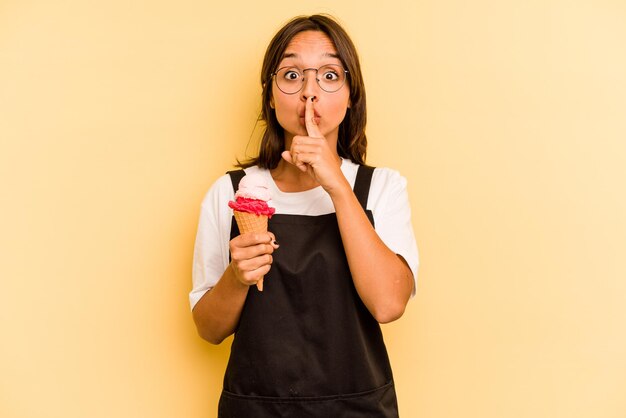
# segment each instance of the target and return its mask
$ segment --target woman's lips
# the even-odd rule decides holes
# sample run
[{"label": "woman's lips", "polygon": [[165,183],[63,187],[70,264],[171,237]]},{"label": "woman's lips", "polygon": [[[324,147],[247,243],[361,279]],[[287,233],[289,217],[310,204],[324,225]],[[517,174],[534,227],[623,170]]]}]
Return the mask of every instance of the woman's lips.
[{"label": "woman's lips", "polygon": [[[315,124],[319,125],[321,119],[322,118],[318,116],[314,116],[313,119],[315,123]],[[305,118],[306,117],[302,116],[298,118],[300,119],[299,120],[301,125],[306,125]]]},{"label": "woman's lips", "polygon": [[[317,112],[314,112],[314,116],[313,119],[316,124],[319,124],[321,117]],[[299,116],[300,123],[304,125],[305,123],[305,114],[303,113],[302,112]]]},{"label": "woman's lips", "polygon": [[[304,109],[300,112],[299,111],[299,116],[300,118],[304,118],[306,113]],[[314,108],[313,114],[314,112],[314,117],[318,117],[317,118],[321,117],[319,113]]]}]

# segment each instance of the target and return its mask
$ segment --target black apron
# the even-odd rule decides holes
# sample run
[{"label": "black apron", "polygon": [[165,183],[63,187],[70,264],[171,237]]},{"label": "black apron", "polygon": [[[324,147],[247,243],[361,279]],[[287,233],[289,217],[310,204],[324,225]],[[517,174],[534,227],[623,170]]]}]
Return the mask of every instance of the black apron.
[{"label": "black apron", "polygon": [[[335,213],[318,216],[288,215],[276,214],[269,221],[269,230],[273,232],[280,246],[273,254],[273,265],[265,277],[263,293],[254,286],[250,287],[233,341],[218,410],[218,418],[309,417],[339,418],[344,417],[398,417],[398,411],[392,373],[380,326],[367,309],[356,292],[342,243]],[[373,167],[359,166],[354,192],[373,225],[372,212],[365,210],[373,171]],[[235,191],[244,171],[229,172]],[[230,238],[240,234],[233,218]]]}]

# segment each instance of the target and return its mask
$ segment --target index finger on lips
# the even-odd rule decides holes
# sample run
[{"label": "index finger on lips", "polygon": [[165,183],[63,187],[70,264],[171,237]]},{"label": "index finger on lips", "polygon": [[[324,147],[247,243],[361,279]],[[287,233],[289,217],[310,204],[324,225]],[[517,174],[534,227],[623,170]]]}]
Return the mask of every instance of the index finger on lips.
[{"label": "index finger on lips", "polygon": [[314,110],[313,97],[307,99],[305,106],[305,125],[307,132],[308,136],[315,138],[322,138],[323,136],[314,118],[315,116]]}]

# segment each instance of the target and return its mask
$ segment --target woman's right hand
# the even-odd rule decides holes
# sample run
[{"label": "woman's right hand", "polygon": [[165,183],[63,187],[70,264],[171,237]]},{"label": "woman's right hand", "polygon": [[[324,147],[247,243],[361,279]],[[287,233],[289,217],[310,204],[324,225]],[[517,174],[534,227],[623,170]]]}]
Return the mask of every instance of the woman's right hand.
[{"label": "woman's right hand", "polygon": [[273,259],[272,254],[278,247],[273,233],[269,232],[265,233],[246,233],[238,236],[232,239],[229,244],[231,256],[231,261],[230,266],[234,273],[236,279],[243,284],[249,286],[254,285],[269,272]]}]

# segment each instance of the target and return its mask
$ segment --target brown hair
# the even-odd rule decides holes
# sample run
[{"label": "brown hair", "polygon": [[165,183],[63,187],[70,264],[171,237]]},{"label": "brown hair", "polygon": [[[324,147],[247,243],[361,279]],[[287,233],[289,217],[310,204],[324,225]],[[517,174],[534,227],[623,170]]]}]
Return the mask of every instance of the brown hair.
[{"label": "brown hair", "polygon": [[277,68],[288,45],[294,36],[303,31],[320,31],[327,35],[333,43],[343,66],[348,70],[348,82],[350,90],[350,107],[339,127],[337,150],[340,157],[347,158],[358,164],[365,164],[367,140],[365,132],[366,118],[366,101],[365,90],[360,65],[356,48],[345,30],[329,15],[316,15],[295,17],[280,29],[271,41],[266,51],[261,72],[262,94],[262,109],[258,120],[265,123],[265,128],[261,141],[259,155],[243,162],[238,162],[239,167],[244,168],[256,165],[262,168],[272,169],[277,166],[281,158],[281,154],[284,149],[284,132],[277,119],[274,110],[270,105],[272,93],[272,75]]}]

